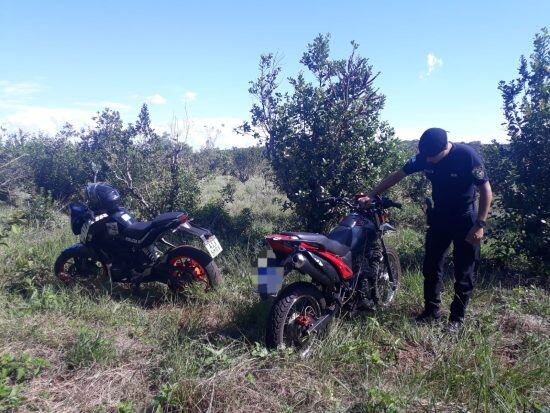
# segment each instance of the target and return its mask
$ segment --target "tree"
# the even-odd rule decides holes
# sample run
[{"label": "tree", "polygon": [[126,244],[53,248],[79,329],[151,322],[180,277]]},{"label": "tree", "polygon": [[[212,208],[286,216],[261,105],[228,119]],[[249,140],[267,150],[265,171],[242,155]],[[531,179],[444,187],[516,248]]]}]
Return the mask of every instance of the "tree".
[{"label": "tree", "polygon": [[93,174],[91,168],[82,161],[82,155],[75,141],[79,136],[77,131],[70,124],[66,124],[54,137],[39,134],[28,141],[25,146],[24,150],[28,155],[29,167],[33,172],[35,188],[42,188],[49,192],[55,199],[68,199],[79,193],[85,184],[92,180]]},{"label": "tree", "polygon": [[146,103],[144,103],[141,109],[136,122],[135,129],[137,134],[141,136],[146,140],[150,140],[156,138],[156,134],[152,128],[151,123],[149,111]]},{"label": "tree", "polygon": [[327,209],[316,202],[317,191],[309,188],[323,188],[326,195],[350,194],[370,186],[391,168],[396,167],[399,160],[397,148],[398,142],[391,127],[379,118],[386,98],[374,87],[374,81],[377,77],[367,59],[357,55],[358,45],[353,42],[350,57],[340,60],[329,60],[329,35],[318,35],[308,47],[300,61],[313,77],[309,81],[301,71],[296,77],[288,78],[292,92],[282,93],[279,89],[281,67],[273,54],[262,55],[260,62],[258,79],[252,82],[249,91],[257,100],[251,110],[251,124],[246,123],[240,128],[243,133],[253,133],[265,146],[265,153],[275,172],[277,185],[283,190],[308,229],[313,230],[324,230],[330,218]]},{"label": "tree", "polygon": [[147,106],[143,105],[135,126],[131,124],[124,126],[118,112],[106,109],[95,118],[96,125],[82,136],[82,144],[88,163],[95,162],[102,166],[99,178],[108,181],[119,189],[131,208],[143,218],[151,218],[162,212],[173,210],[186,210],[195,208],[200,194],[197,181],[190,167],[189,155],[192,149],[183,142],[180,131],[173,129],[172,133],[161,137],[151,127]]},{"label": "tree", "polygon": [[510,140],[509,146],[495,143],[486,152],[491,169],[492,181],[499,195],[504,214],[497,222],[496,229],[504,246],[526,255],[534,266],[542,264],[550,267],[550,93],[550,36],[546,27],[534,37],[534,50],[528,61],[523,55],[520,59],[519,77],[509,82],[500,81],[499,86],[503,100],[503,106],[507,129]]}]

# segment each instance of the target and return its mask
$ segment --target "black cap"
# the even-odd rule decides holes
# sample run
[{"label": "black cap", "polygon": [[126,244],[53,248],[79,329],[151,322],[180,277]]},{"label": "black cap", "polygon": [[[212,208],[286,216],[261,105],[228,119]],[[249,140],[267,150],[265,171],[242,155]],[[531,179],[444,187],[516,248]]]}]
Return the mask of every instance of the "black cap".
[{"label": "black cap", "polygon": [[421,137],[418,145],[419,151],[421,155],[429,157],[434,156],[438,154],[443,151],[446,147],[448,142],[447,136],[447,132],[443,129],[439,128],[429,128],[423,133]]}]

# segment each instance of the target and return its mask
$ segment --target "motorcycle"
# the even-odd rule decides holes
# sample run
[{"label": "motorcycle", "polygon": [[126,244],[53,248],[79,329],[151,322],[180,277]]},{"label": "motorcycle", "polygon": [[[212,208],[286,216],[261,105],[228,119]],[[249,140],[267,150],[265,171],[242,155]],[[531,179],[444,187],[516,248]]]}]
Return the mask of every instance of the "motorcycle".
[{"label": "motorcycle", "polygon": [[[189,284],[196,281],[202,283],[206,291],[215,288],[221,281],[220,272],[214,260],[223,250],[216,237],[208,230],[194,224],[192,219],[184,212],[167,212],[159,215],[151,221],[138,222],[123,208],[118,205],[119,193],[108,184],[99,183],[92,185],[108,192],[110,208],[102,208],[100,203],[93,209],[85,203],[77,202],[70,204],[71,228],[73,233],[79,236],[80,241],[62,251],[54,265],[54,273],[67,284],[77,283],[87,285],[99,284],[104,289],[112,282],[130,283],[137,291],[141,283],[160,281],[167,284],[173,292],[180,292]],[[177,232],[189,234],[200,239],[206,251],[189,245],[175,245],[166,239],[167,234]]]},{"label": "motorcycle", "polygon": [[332,319],[344,312],[353,314],[360,309],[372,310],[389,306],[393,301],[400,285],[401,269],[398,253],[384,243],[384,235],[393,228],[387,221],[387,209],[394,207],[400,209],[402,205],[387,198],[376,198],[368,207],[357,202],[362,195],[356,195],[354,202],[345,197],[335,197],[319,200],[322,204],[347,207],[350,211],[328,235],[304,232],[284,232],[268,235],[266,239],[269,246],[268,257],[271,266],[281,270],[277,271],[269,268],[263,272],[266,276],[266,284],[259,286],[263,295],[273,295],[281,288],[284,276],[295,270],[310,277],[310,282],[299,281],[288,285],[277,294],[270,311],[266,332],[266,344],[270,349],[282,345],[299,348],[303,356],[310,351],[312,339],[324,330]]}]

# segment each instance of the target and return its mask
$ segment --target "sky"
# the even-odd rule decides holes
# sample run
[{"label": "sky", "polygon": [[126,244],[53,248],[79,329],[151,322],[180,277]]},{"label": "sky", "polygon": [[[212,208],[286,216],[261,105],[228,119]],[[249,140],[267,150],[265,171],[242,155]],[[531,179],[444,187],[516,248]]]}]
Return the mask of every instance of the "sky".
[{"label": "sky", "polygon": [[496,1],[422,1],[367,1],[283,0],[267,2],[253,1],[74,1],[0,0],[0,126],[10,130],[43,131],[54,134],[67,121],[78,127],[91,125],[93,116],[105,107],[118,110],[125,122],[134,122],[143,103],[148,103],[154,127],[159,131],[169,130],[176,123],[178,128],[189,127],[189,143],[196,148],[203,146],[208,136],[214,136],[219,147],[246,146],[254,144],[253,138],[234,135],[231,129],[248,119],[253,100],[248,92],[249,82],[257,77],[258,62],[262,53],[274,52],[281,56],[284,76],[295,76],[302,68],[299,61],[307,46],[318,33],[331,33],[331,58],[347,58],[352,40],[359,43],[359,54],[368,58],[375,71],[381,72],[375,84],[386,97],[386,105],[382,115],[403,139],[417,139],[424,129],[435,126],[447,129],[451,141],[506,140],[498,81],[516,78],[520,55],[530,55],[535,34],[550,22],[550,0]]}]

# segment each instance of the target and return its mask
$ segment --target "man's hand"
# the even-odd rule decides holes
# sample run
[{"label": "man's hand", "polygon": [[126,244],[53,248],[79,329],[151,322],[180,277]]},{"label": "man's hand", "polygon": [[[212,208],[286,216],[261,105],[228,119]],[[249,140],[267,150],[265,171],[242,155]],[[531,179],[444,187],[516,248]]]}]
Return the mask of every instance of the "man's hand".
[{"label": "man's hand", "polygon": [[358,202],[364,206],[367,207],[372,205],[372,201],[374,197],[370,195],[368,195],[360,198],[358,198]]},{"label": "man's hand", "polygon": [[484,235],[484,229],[475,224],[474,224],[467,235],[465,239],[467,242],[473,245],[479,245]]}]

